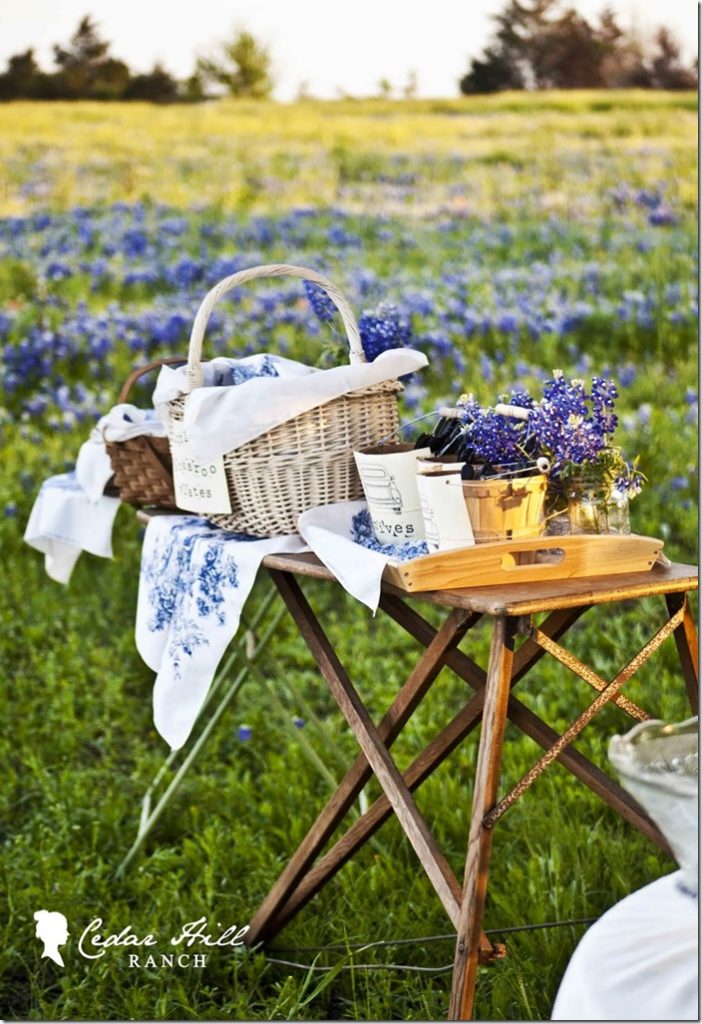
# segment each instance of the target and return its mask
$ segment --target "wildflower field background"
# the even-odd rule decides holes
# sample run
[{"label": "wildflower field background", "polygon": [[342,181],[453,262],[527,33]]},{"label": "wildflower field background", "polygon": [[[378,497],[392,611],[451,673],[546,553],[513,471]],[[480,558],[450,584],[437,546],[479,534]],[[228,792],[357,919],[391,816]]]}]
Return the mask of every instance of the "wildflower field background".
[{"label": "wildflower field background", "polygon": [[[409,419],[467,391],[488,402],[517,384],[534,385],[558,366],[570,377],[613,376],[620,388],[618,440],[630,456],[638,453],[649,483],[631,508],[635,532],[661,536],[672,559],[696,560],[696,98],[688,94],[572,92],[452,101],[303,103],[287,106],[225,101],[190,108],[79,104],[0,105],[0,319],[3,463],[1,482],[3,727],[0,731],[3,916],[0,925],[0,1012],[5,1019],[424,1019],[445,1016],[453,948],[451,939],[355,951],[352,944],[449,934],[448,922],[401,832],[392,822],[278,938],[275,959],[343,967],[328,974],[269,962],[262,953],[214,955],[205,971],[130,970],[115,956],[88,963],[76,953],[77,934],[96,915],[110,928],[173,935],[186,919],[246,923],[356,749],[290,622],[282,618],[260,674],[245,683],[141,853],[121,880],[114,873],[135,835],[142,792],[166,753],[150,722],[151,675],[137,655],[132,640],[141,533],[131,508],[120,509],[112,563],[84,556],[66,593],[45,577],[40,557],[20,542],[41,479],[72,465],[78,446],[134,364],[186,351],[191,319],[206,288],[230,272],[259,263],[287,261],[321,270],[343,285],[359,313],[392,302],[431,366],[406,387],[402,414]],[[510,812],[496,831],[486,927],[595,917],[625,895],[673,866],[556,765]],[[205,344],[211,354],[283,351],[310,359],[339,350],[340,336],[318,321],[299,287],[280,283],[255,286],[219,307]],[[508,934],[509,959],[481,973],[476,1014],[482,1019],[547,1019],[561,974],[585,925]],[[329,587],[310,584],[307,590],[371,708],[381,714],[416,655],[387,623]],[[456,870],[464,855],[476,743],[472,736],[418,793],[418,801]],[[618,617],[585,616],[572,634],[572,647],[609,677],[638,649],[663,609],[655,603],[620,608]],[[519,697],[559,729],[590,701],[588,693],[564,672],[545,664]],[[671,644],[627,691],[660,718],[681,719],[687,710]],[[394,750],[401,768],[462,705],[464,688],[446,672]],[[31,914],[44,906],[65,912],[71,931],[63,973],[39,955]],[[629,722],[612,706],[583,735],[577,747],[606,768],[606,740]],[[533,763],[537,749],[508,729],[503,786]],[[488,635],[477,629],[474,652],[485,660]],[[260,580],[249,611],[264,599],[267,583]],[[435,970],[363,969],[369,963]],[[339,944],[321,955],[301,948]]]}]

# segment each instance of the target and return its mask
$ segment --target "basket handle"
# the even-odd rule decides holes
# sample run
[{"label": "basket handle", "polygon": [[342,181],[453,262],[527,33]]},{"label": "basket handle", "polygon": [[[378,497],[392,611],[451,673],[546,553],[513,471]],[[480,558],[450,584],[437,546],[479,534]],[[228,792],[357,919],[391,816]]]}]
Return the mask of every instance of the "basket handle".
[{"label": "basket handle", "polygon": [[126,379],[118,395],[118,404],[124,403],[127,399],[132,387],[139,378],[154,369],[167,365],[187,362],[186,357],[169,357],[156,360],[137,368],[132,371]]},{"label": "basket handle", "polygon": [[322,288],[340,313],[346,333],[350,351],[350,363],[366,362],[356,320],[348,302],[335,284],[327,278],[314,271],[297,266],[285,264],[270,264],[243,270],[220,281],[204,298],[197,312],[190,337],[185,393],[202,386],[202,345],[207,324],[213,308],[222,296],[243,284],[259,278],[290,277],[306,280],[318,285]]}]

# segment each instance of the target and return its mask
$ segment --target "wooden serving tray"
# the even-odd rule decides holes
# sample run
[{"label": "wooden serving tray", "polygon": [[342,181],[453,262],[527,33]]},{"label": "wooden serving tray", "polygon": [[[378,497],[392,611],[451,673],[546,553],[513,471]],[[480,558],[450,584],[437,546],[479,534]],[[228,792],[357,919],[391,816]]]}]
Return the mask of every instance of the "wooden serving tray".
[{"label": "wooden serving tray", "polygon": [[662,553],[663,541],[640,535],[603,534],[593,535],[546,536],[517,540],[495,542],[422,556],[407,562],[388,562],[383,579],[408,592],[416,592],[519,583],[649,571]]}]

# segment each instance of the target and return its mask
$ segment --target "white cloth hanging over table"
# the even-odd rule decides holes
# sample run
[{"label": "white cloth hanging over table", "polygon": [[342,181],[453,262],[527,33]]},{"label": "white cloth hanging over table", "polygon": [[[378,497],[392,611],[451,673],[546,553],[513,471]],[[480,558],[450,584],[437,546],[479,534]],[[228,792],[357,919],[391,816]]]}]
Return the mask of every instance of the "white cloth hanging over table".
[{"label": "white cloth hanging over table", "polygon": [[388,559],[397,555],[398,549],[379,546],[372,536],[366,504],[362,501],[341,503],[306,512],[299,522],[304,534],[258,539],[217,529],[201,517],[176,515],[153,516],[148,523],[143,545],[136,620],[136,644],[141,657],[157,675],[153,697],[154,722],[158,732],[173,749],[179,749],[186,741],[202,707],[221,658],[238,629],[241,612],[264,556],[274,553],[299,553],[313,549],[349,592],[375,611],[378,603],[381,576]]},{"label": "white cloth hanging over table", "polygon": [[650,1020],[671,1021],[698,1020],[698,900],[678,885],[684,872],[678,871],[655,881],[620,901],[590,928],[581,941],[565,973],[553,1009],[552,1019],[606,1021]]},{"label": "white cloth hanging over table", "polygon": [[[264,354],[240,360],[213,360],[202,365],[208,382],[208,368],[215,364],[215,372],[222,372],[226,364],[235,370],[251,364],[260,368],[261,360],[268,360],[272,372],[255,376],[237,383],[238,387],[206,386],[195,389],[186,399],[183,424],[193,454],[204,461],[211,461],[240,446],[296,416],[350,392],[412,373],[427,365],[427,358],[423,353],[410,349],[394,349],[381,353],[374,361],[319,370],[270,354]],[[168,416],[167,403],[182,394],[187,368],[162,367],[153,396],[154,405],[165,423]]]},{"label": "white cloth hanging over table", "polygon": [[82,551],[106,558],[112,558],[112,530],[115,516],[120,503],[118,498],[101,496],[95,501],[91,500],[78,482],[76,472],[51,477],[44,482],[34,503],[24,534],[25,543],[45,554],[45,569],[50,578],[62,584],[68,584],[75,565]]},{"label": "white cloth hanging over table", "polygon": [[252,588],[261,561],[269,553],[292,553],[306,550],[305,542],[297,535],[258,539],[230,533],[211,526],[202,518],[191,516],[155,516],[148,523],[143,546],[136,618],[136,644],[141,657],[157,675],[153,696],[154,723],[158,732],[173,749],[179,749],[186,741],[201,709],[221,658],[237,631],[243,606]]},{"label": "white cloth hanging over table", "polygon": [[375,613],[379,604],[382,575],[389,561],[394,560],[402,561],[428,554],[426,542],[403,546],[379,544],[374,537],[366,501],[360,500],[330,504],[311,509],[302,514],[298,521],[299,531],[311,549],[349,593],[368,607]]},{"label": "white cloth hanging over table", "polygon": [[122,441],[141,435],[165,436],[165,429],[153,410],[141,410],[131,404],[118,404],[94,426],[88,441],[81,445],[74,472],[49,477],[43,484],[33,506],[23,538],[29,545],[45,554],[45,567],[48,575],[59,583],[68,584],[76,563],[82,551],[106,558],[112,558],[112,532],[114,520],[120,502],[119,498],[104,496],[105,487],[114,474],[104,441]]}]

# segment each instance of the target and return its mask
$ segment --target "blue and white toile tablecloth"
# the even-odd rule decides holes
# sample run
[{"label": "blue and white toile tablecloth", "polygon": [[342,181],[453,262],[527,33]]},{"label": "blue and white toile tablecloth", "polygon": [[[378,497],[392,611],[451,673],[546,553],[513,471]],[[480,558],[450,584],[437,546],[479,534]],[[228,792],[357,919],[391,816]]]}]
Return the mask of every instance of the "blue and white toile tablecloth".
[{"label": "blue and white toile tablecloth", "polygon": [[301,535],[256,539],[215,528],[198,516],[155,516],[149,521],[144,539],[137,610],[136,641],[139,654],[157,675],[153,696],[154,723],[159,733],[174,750],[184,745],[200,712],[222,656],[237,631],[242,609],[266,554],[314,551],[351,594],[375,611],[379,601],[382,572],[390,558],[416,557],[424,547],[400,548],[379,545],[373,538],[365,502],[346,502],[314,509],[300,518]]}]

